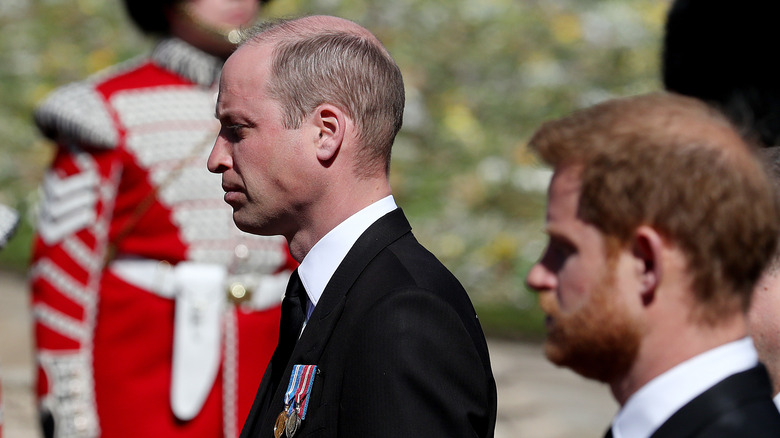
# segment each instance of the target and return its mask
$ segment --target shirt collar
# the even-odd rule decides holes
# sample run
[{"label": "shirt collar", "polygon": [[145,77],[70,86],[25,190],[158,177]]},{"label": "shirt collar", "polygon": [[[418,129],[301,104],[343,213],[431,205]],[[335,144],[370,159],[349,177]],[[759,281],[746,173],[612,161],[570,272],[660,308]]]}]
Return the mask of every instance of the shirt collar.
[{"label": "shirt collar", "polygon": [[351,216],[330,231],[316,243],[305,257],[298,268],[299,275],[311,302],[315,307],[328,282],[349,251],[360,236],[378,219],[397,208],[394,197],[390,195],[364,208]]},{"label": "shirt collar", "polygon": [[168,38],[160,41],[155,47],[151,54],[153,62],[164,68],[168,69],[201,86],[209,87],[215,83],[219,76],[224,63],[222,59],[209,54],[177,38]]},{"label": "shirt collar", "polygon": [[631,396],[612,422],[613,438],[641,438],[648,437],[682,407],[708,389],[727,377],[754,367],[758,364],[758,357],[752,341],[749,337],[722,345],[685,361],[653,379]]}]

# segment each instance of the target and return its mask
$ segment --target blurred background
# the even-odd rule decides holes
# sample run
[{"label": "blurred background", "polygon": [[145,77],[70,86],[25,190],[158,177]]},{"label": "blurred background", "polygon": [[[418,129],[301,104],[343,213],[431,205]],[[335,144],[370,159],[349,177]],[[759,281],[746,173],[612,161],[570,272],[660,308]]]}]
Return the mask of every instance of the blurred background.
[{"label": "blurred background", "polygon": [[[405,76],[407,102],[404,125],[394,148],[391,177],[396,199],[406,211],[419,239],[459,277],[471,295],[489,336],[538,339],[543,328],[535,297],[524,288],[523,277],[544,248],[543,224],[545,192],[549,171],[539,166],[525,146],[532,132],[545,120],[611,97],[659,90],[659,47],[668,0],[275,0],[265,10],[265,16],[284,16],[314,13],[337,15],[359,22],[377,34],[397,60]],[[152,43],[129,24],[119,0],[1,0],[0,9],[0,201],[21,211],[23,218],[17,233],[0,255],[1,275],[23,273],[28,261],[37,187],[54,150],[31,123],[31,110],[50,90],[145,52]]]}]

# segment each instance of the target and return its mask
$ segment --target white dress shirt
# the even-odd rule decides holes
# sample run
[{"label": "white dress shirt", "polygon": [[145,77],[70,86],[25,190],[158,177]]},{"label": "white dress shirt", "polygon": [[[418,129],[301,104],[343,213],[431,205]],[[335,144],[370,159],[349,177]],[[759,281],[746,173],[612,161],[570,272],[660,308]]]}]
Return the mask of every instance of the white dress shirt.
[{"label": "white dress shirt", "polygon": [[692,358],[678,365],[653,379],[631,396],[612,422],[613,438],[645,438],[650,436],[677,411],[689,402],[722,380],[732,375],[755,367],[758,363],[758,357],[751,338],[745,338],[722,345]]},{"label": "white dress shirt", "polygon": [[307,321],[332,276],[358,238],[378,219],[397,208],[393,196],[389,195],[357,212],[335,227],[318,241],[304,258],[298,268],[298,272],[309,299],[306,319]]}]

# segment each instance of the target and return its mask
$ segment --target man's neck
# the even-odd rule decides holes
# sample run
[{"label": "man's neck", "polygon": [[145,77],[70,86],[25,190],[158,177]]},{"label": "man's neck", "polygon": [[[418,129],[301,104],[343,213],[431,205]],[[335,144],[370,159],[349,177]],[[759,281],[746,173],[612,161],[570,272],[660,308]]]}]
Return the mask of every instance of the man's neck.
[{"label": "man's neck", "polygon": [[745,316],[741,313],[731,318],[722,320],[716,327],[703,324],[695,325],[684,323],[679,325],[671,324],[646,336],[641,347],[633,366],[624,376],[620,376],[609,383],[613,396],[622,407],[630,397],[650,381],[683,362],[709,350],[747,336]]},{"label": "man's neck", "polygon": [[683,407],[711,388],[733,375],[747,371],[755,367],[758,362],[758,356],[751,339],[746,337],[710,349],[682,362],[649,381],[627,399],[612,422],[612,429],[616,436],[629,437],[645,437],[649,436]]},{"label": "man's neck", "polygon": [[300,262],[320,239],[341,223],[359,211],[379,200],[391,195],[391,190],[387,179],[362,180],[359,184],[354,184],[341,190],[330,190],[326,200],[325,197],[311,207],[309,211],[303,214],[300,227],[294,235],[287,236],[290,252],[294,259]]}]

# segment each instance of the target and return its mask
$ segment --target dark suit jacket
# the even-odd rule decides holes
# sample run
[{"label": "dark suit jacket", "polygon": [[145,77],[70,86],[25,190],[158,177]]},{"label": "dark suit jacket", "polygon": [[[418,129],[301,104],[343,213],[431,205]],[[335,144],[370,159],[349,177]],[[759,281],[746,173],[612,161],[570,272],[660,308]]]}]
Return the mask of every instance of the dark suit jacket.
[{"label": "dark suit jacket", "polygon": [[496,416],[496,389],[484,336],[469,298],[457,279],[429,252],[417,242],[402,211],[398,209],[377,220],[357,241],[334,274],[324,291],[278,382],[271,376],[279,374],[272,363],[266,371],[240,438],[272,437],[275,419],[283,409],[283,396],[288,384],[293,364],[317,364],[318,370],[312,389],[306,417],[295,437],[353,437],[357,438],[404,437],[492,437]]},{"label": "dark suit jacket", "polygon": [[684,406],[671,417],[653,434],[651,438],[692,438],[696,437],[707,438],[747,438],[780,437],[780,414],[772,400],[772,390],[768,375],[762,364],[749,370],[730,376],[709,389]]}]

